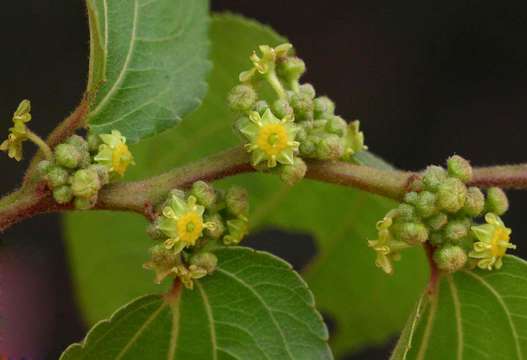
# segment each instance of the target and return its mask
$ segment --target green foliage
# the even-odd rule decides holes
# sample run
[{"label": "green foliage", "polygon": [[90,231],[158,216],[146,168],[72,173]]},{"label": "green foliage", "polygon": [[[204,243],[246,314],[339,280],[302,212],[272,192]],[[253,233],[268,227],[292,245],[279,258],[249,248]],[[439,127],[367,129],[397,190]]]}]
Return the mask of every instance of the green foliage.
[{"label": "green foliage", "polygon": [[439,292],[432,296],[423,295],[407,324],[402,336],[391,358],[392,360],[431,359],[468,359],[472,360],[487,359],[522,359],[527,352],[527,318],[525,314],[527,310],[527,262],[513,256],[505,256],[502,269],[491,272],[485,270],[465,271],[442,277],[439,286]]},{"label": "green foliage", "polygon": [[180,287],[165,296],[152,295],[139,298],[117,311],[109,321],[102,321],[91,330],[83,344],[76,344],[69,347],[62,356],[61,360],[94,359],[183,359],[187,360],[218,359],[291,359],[316,360],[333,359],[326,341],[328,334],[320,316],[315,310],[313,296],[301,278],[283,261],[269,254],[238,247],[218,249],[219,267],[211,277],[196,281],[196,288],[193,292]]},{"label": "green foliage", "polygon": [[[284,184],[275,176],[252,174],[221,181],[220,186],[238,183],[249,189],[252,211],[250,216],[253,230],[269,224],[293,231],[306,231],[314,234],[320,253],[305,275],[316,296],[318,307],[334,317],[337,324],[337,332],[332,341],[335,350],[339,353],[368,344],[382,342],[402,328],[406,317],[424,284],[426,271],[414,271],[426,267],[419,249],[408,253],[391,279],[374,267],[374,255],[367,248],[367,239],[373,238],[375,223],[394,203],[372,195],[342,187],[305,180],[292,188]],[[286,41],[269,29],[255,22],[231,15],[215,16],[211,24],[212,57],[215,67],[209,78],[210,90],[200,109],[188,117],[176,128],[140,143],[132,148],[137,165],[129,170],[128,179],[142,178],[203,157],[239,143],[230,130],[235,116],[227,109],[226,98],[229,90],[236,84],[238,73],[249,66],[248,56],[258,44],[276,45]],[[66,229],[75,282],[81,306],[87,319],[92,323],[110,315],[119,305],[156,288],[151,282],[150,275],[139,266],[148,258],[146,250],[151,244],[144,233],[146,222],[134,214],[82,213],[67,216]],[[357,158],[360,162],[382,166],[386,166],[381,160],[368,153],[360,153]]]},{"label": "green foliage", "polygon": [[92,102],[88,118],[91,130],[97,133],[108,133],[112,130],[120,130],[132,143],[176,125],[183,116],[196,108],[199,104],[206,91],[205,77],[209,67],[207,56],[208,43],[207,38],[208,0],[87,0],[91,38],[90,67],[87,92]]}]

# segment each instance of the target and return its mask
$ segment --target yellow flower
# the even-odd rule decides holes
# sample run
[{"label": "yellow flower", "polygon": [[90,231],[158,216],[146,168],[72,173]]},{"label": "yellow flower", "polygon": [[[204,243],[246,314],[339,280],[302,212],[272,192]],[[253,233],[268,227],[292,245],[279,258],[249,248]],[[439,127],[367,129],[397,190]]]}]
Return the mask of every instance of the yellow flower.
[{"label": "yellow flower", "polygon": [[174,275],[179,277],[184,286],[189,289],[193,289],[194,280],[202,278],[207,275],[207,271],[204,269],[195,265],[190,265],[188,268],[183,265],[177,265],[173,270]]},{"label": "yellow flower", "polygon": [[484,269],[492,270],[492,268],[499,269],[502,265],[502,258],[506,253],[507,249],[514,249],[517,247],[510,242],[511,229],[506,227],[500,217],[492,213],[489,213],[485,215],[486,224],[470,227],[473,233],[479,241],[475,242],[473,245],[473,250],[469,253],[469,257],[478,259],[477,266]]},{"label": "yellow flower", "polygon": [[286,56],[290,49],[292,49],[292,45],[288,43],[285,43],[273,48],[267,45],[262,45],[258,47],[261,53],[261,57],[257,55],[255,50],[251,56],[250,55],[250,59],[253,64],[253,68],[240,74],[239,79],[241,82],[245,82],[249,81],[258,73],[264,75],[274,70],[276,60],[281,57]]},{"label": "yellow flower", "polygon": [[368,241],[368,246],[372,248],[377,254],[375,265],[388,274],[393,274],[393,261],[398,261],[400,258],[400,251],[412,247],[407,242],[395,240],[390,230],[393,223],[393,218],[388,214],[384,219],[378,222],[376,226],[378,231],[378,239]]},{"label": "yellow flower", "polygon": [[257,166],[261,161],[266,161],[269,168],[275,167],[279,163],[289,165],[294,164],[294,153],[298,151],[299,143],[295,139],[298,129],[291,117],[286,117],[281,120],[274,116],[271,110],[267,109],[262,117],[256,112],[252,112],[249,117],[250,121],[240,128],[240,132],[250,141],[246,146],[247,150],[252,153],[252,165]]},{"label": "yellow flower", "polygon": [[193,246],[202,235],[204,228],[213,230],[215,224],[211,222],[204,222],[203,215],[205,208],[196,204],[196,198],[190,195],[186,201],[177,195],[173,195],[162,211],[162,216],[159,221],[158,228],[169,238],[164,242],[166,249],[173,249],[177,253],[187,246]]},{"label": "yellow flower", "polygon": [[129,165],[135,165],[133,157],[126,144],[126,139],[118,130],[112,130],[111,134],[101,134],[100,137],[104,143],[99,146],[99,150],[94,159],[98,163],[107,167],[110,172],[114,172],[122,176],[123,176]]},{"label": "yellow flower", "polygon": [[0,144],[0,151],[7,152],[9,157],[19,161],[22,159],[22,143],[28,139],[28,131],[26,125],[31,119],[31,105],[29,100],[23,100],[19,105],[17,109],[14,113],[12,119],[14,126],[10,128],[8,138]]}]

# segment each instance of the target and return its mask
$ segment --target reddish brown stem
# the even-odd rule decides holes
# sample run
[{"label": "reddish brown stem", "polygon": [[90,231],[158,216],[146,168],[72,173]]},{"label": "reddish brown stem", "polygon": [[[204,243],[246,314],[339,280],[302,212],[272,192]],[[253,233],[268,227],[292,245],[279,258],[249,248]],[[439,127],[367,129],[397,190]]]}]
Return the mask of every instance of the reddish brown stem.
[{"label": "reddish brown stem", "polygon": [[436,293],[439,282],[440,275],[440,271],[437,266],[433,258],[434,247],[428,243],[423,244],[423,247],[426,253],[429,264],[430,272],[430,276],[427,288],[427,293],[430,297]]}]

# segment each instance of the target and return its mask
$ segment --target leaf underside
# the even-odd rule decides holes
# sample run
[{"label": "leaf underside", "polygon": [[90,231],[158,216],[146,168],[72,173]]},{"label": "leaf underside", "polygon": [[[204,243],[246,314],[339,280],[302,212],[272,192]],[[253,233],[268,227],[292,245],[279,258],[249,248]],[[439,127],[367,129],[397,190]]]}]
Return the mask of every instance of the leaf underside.
[{"label": "leaf underside", "polygon": [[182,359],[186,360],[223,359],[292,359],[314,360],[333,359],[326,341],[328,336],[320,315],[315,311],[313,296],[301,278],[283,261],[269,254],[245,248],[237,247],[218,250],[219,267],[213,275],[196,282],[194,290],[179,289],[176,293],[164,296],[150,295],[138,299],[118,310],[109,321],[102,321],[92,329],[83,343],[70,346],[62,356],[62,360],[97,359]]},{"label": "leaf underside", "polygon": [[420,301],[420,305],[408,321],[407,325],[392,356],[392,360],[431,359],[475,360],[486,359],[521,360],[527,358],[527,262],[514,256],[506,256],[503,267],[497,271],[478,270],[462,272],[442,277],[437,294],[431,297],[424,295]]},{"label": "leaf underside", "polygon": [[92,101],[87,119],[92,132],[105,133],[115,129],[120,131],[133,143],[174,126],[180,121],[181,117],[195,109],[200,103],[206,92],[206,75],[210,67],[207,57],[208,45],[207,33],[208,13],[208,0],[87,0],[90,29],[90,67],[87,92]]},{"label": "leaf underside", "polygon": [[[375,255],[367,246],[367,240],[375,237],[375,224],[395,203],[379,197],[344,187],[306,180],[290,189],[275,177],[261,174],[248,174],[219,182],[218,186],[236,183],[248,188],[250,195],[252,228],[257,229],[269,225],[293,231],[310,232],[315,238],[319,253],[313,264],[305,272],[305,277],[316,296],[318,308],[332,316],[336,323],[336,332],[330,341],[337,355],[368,345],[382,343],[399,332],[426,281],[427,270],[416,272],[415,269],[427,269],[421,249],[415,249],[403,254],[403,260],[396,265],[395,276],[389,277],[374,266]],[[228,92],[238,81],[238,73],[250,67],[249,54],[260,44],[278,45],[286,40],[267,27],[235,15],[214,16],[211,26],[212,57],[214,68],[209,79],[210,87],[202,106],[174,129],[142,142],[132,148],[137,165],[131,169],[128,179],[143,178],[239,144],[231,129],[235,116],[227,108],[225,100]],[[147,249],[152,243],[145,234],[146,221],[134,214],[80,213],[67,216],[66,229],[73,272],[81,308],[90,323],[106,318],[119,306],[144,293],[159,291],[151,280],[153,275],[141,269],[140,264],[147,260]],[[381,164],[366,153],[359,160],[371,164]]]}]

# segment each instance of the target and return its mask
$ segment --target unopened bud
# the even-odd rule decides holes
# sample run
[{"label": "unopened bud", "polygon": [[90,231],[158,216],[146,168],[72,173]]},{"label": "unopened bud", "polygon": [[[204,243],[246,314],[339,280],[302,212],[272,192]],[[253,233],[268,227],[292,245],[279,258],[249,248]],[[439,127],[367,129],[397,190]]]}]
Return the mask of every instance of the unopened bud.
[{"label": "unopened bud", "polygon": [[432,230],[437,231],[444,227],[448,222],[448,216],[443,213],[439,213],[427,219],[427,223]]},{"label": "unopened bud", "polygon": [[261,101],[257,101],[254,106],[254,110],[260,114],[261,116],[270,108],[268,104],[265,100],[259,100]]},{"label": "unopened bud", "polygon": [[447,173],[442,167],[431,165],[433,166],[428,166],[423,175],[423,184],[425,188],[429,191],[434,192],[438,190],[440,184],[447,179]]},{"label": "unopened bud", "polygon": [[402,203],[398,206],[395,213],[397,218],[398,219],[403,221],[408,222],[415,220],[416,216],[416,212],[414,206],[407,204]]},{"label": "unopened bud", "polygon": [[428,191],[423,191],[418,194],[418,198],[415,206],[418,212],[423,218],[427,218],[433,215],[437,212],[436,202],[437,198],[435,194]]},{"label": "unopened bud", "polygon": [[303,179],[307,171],[307,167],[304,161],[300,157],[295,157],[292,165],[282,165],[279,170],[280,174],[280,179],[288,185],[291,186]]},{"label": "unopened bud", "polygon": [[99,178],[101,185],[102,186],[103,186],[109,183],[110,179],[110,175],[107,167],[103,165],[97,164],[93,164],[88,167],[89,170],[94,170],[97,174]]},{"label": "unopened bud", "polygon": [[336,160],[342,157],[345,151],[345,147],[343,139],[336,135],[328,134],[321,137],[319,141],[316,146],[315,158],[322,160]]},{"label": "unopened bud", "polygon": [[465,159],[458,155],[454,155],[447,160],[448,173],[452,176],[456,177],[465,183],[469,182],[472,178],[473,172],[472,168],[469,162]]},{"label": "unopened bud", "polygon": [[414,205],[417,203],[419,197],[417,192],[413,191],[406,193],[404,197],[404,201],[409,204]]},{"label": "unopened bud", "polygon": [[394,234],[398,239],[407,243],[411,245],[416,245],[425,242],[428,238],[428,231],[426,227],[422,224],[409,222],[410,223],[403,223],[398,226],[394,227]]},{"label": "unopened bud", "polygon": [[312,158],[316,157],[317,147],[316,143],[317,144],[320,140],[318,136],[309,136],[309,134],[305,140],[301,142],[299,149],[300,155],[307,158]]},{"label": "unopened bud", "polygon": [[487,198],[485,204],[485,209],[487,212],[491,212],[499,216],[500,216],[507,212],[509,206],[509,202],[507,196],[504,191],[500,188],[496,187],[492,187],[487,190]]},{"label": "unopened bud", "polygon": [[449,221],[444,230],[444,234],[446,239],[453,242],[459,242],[463,238],[469,234],[470,222],[459,220]]},{"label": "unopened bud", "polygon": [[232,220],[228,220],[227,222],[228,234],[223,237],[223,241],[225,245],[235,245],[239,243],[245,236],[248,232],[248,222],[243,219],[234,219]]},{"label": "unopened bud", "polygon": [[441,233],[437,232],[433,232],[429,237],[429,243],[434,246],[436,247],[441,246],[445,242],[444,238]]},{"label": "unopened bud", "polygon": [[476,187],[470,187],[467,191],[466,201],[463,209],[466,214],[472,217],[479,216],[482,212],[485,206],[485,199],[484,195],[480,189]]},{"label": "unopened bud", "polygon": [[78,168],[82,156],[80,152],[75,145],[68,144],[64,143],[56,146],[54,153],[55,153],[55,160],[57,164],[66,168],[73,169]]},{"label": "unopened bud", "polygon": [[342,117],[338,116],[331,116],[327,121],[326,126],[325,128],[327,132],[338,135],[339,136],[344,136],[346,133],[348,128],[348,124],[347,123]]},{"label": "unopened bud", "polygon": [[257,99],[257,95],[253,87],[249,85],[243,84],[234,87],[230,92],[227,99],[230,108],[235,111],[241,112],[245,112],[250,111],[253,107]]},{"label": "unopened bud", "polygon": [[303,60],[299,58],[294,56],[289,56],[291,57],[286,57],[281,60],[277,65],[277,72],[280,77],[289,82],[298,81],[304,72],[305,72],[306,68],[305,64]]},{"label": "unopened bud", "polygon": [[192,186],[190,193],[191,195],[195,196],[198,202],[199,203],[207,208],[212,207],[216,201],[216,192],[213,187],[209,184],[203,181],[196,181]]},{"label": "unopened bud", "polygon": [[[147,235],[153,240],[161,240],[166,239],[166,235],[159,229],[159,225],[158,221],[152,222],[154,223],[149,224],[146,230]],[[164,245],[163,248],[165,248]]]},{"label": "unopened bud", "polygon": [[52,165],[48,171],[46,177],[47,183],[50,188],[53,189],[66,184],[68,182],[69,178],[69,173],[63,168],[59,166],[53,165]]},{"label": "unopened bud", "polygon": [[335,105],[333,101],[326,96],[322,96],[314,99],[313,106],[314,104],[314,116],[316,119],[329,117],[333,115],[335,110]]},{"label": "unopened bud", "polygon": [[97,196],[95,196],[91,198],[77,197],[74,200],[74,205],[75,209],[80,210],[88,210],[94,207],[97,201]]},{"label": "unopened bud", "polygon": [[73,194],[77,197],[86,198],[92,198],[96,196],[101,187],[101,184],[98,173],[94,169],[88,168],[90,169],[83,169],[76,171],[73,175],[71,179],[71,187]]},{"label": "unopened bud", "polygon": [[452,273],[461,269],[464,267],[467,261],[467,255],[465,251],[459,246],[451,245],[445,245],[434,252],[433,258],[439,269],[449,273]]},{"label": "unopened bud", "polygon": [[447,212],[454,213],[462,209],[465,203],[467,191],[466,187],[462,181],[456,178],[448,178],[439,185],[437,195],[437,203],[439,207]]},{"label": "unopened bud", "polygon": [[206,270],[207,274],[213,273],[212,272],[216,269],[218,261],[217,257],[212,253],[208,252],[203,252],[205,253],[200,253],[193,255],[190,259],[190,264]]},{"label": "unopened bud", "polygon": [[73,196],[71,188],[67,185],[63,185],[58,187],[53,190],[53,197],[55,201],[59,204],[66,204],[70,202],[72,200]]},{"label": "unopened bud", "polygon": [[80,152],[89,151],[88,142],[82,137],[78,135],[71,135],[66,141],[66,143],[75,146]]},{"label": "unopened bud", "polygon": [[227,210],[232,214],[236,216],[245,217],[248,215],[249,209],[249,198],[248,193],[246,189],[238,186],[231,186],[227,191],[225,198]]},{"label": "unopened bud", "polygon": [[218,214],[213,214],[213,215],[205,217],[205,222],[210,223],[213,225],[205,229],[205,235],[214,239],[218,239],[224,234],[225,230],[225,226],[223,222],[222,217]]},{"label": "unopened bud", "polygon": [[94,134],[90,133],[87,137],[88,148],[90,152],[96,152],[99,150],[99,146],[103,143],[102,140],[98,134]]},{"label": "unopened bud", "polygon": [[309,97],[309,98],[313,100],[315,98],[316,94],[316,92],[314,86],[308,83],[306,83],[301,85],[300,84],[299,91],[300,93],[305,95]]},{"label": "unopened bud", "polygon": [[308,95],[301,93],[293,94],[290,99],[290,104],[293,108],[296,120],[300,121],[309,120],[313,119],[313,102],[312,98]]},{"label": "unopened bud", "polygon": [[47,160],[41,160],[37,165],[36,171],[39,176],[42,177],[46,176],[49,171],[53,166],[52,162]]},{"label": "unopened bud", "polygon": [[294,118],[294,111],[287,100],[283,99],[278,99],[273,103],[272,110],[273,114],[280,119],[282,119],[289,116],[293,116]]}]

